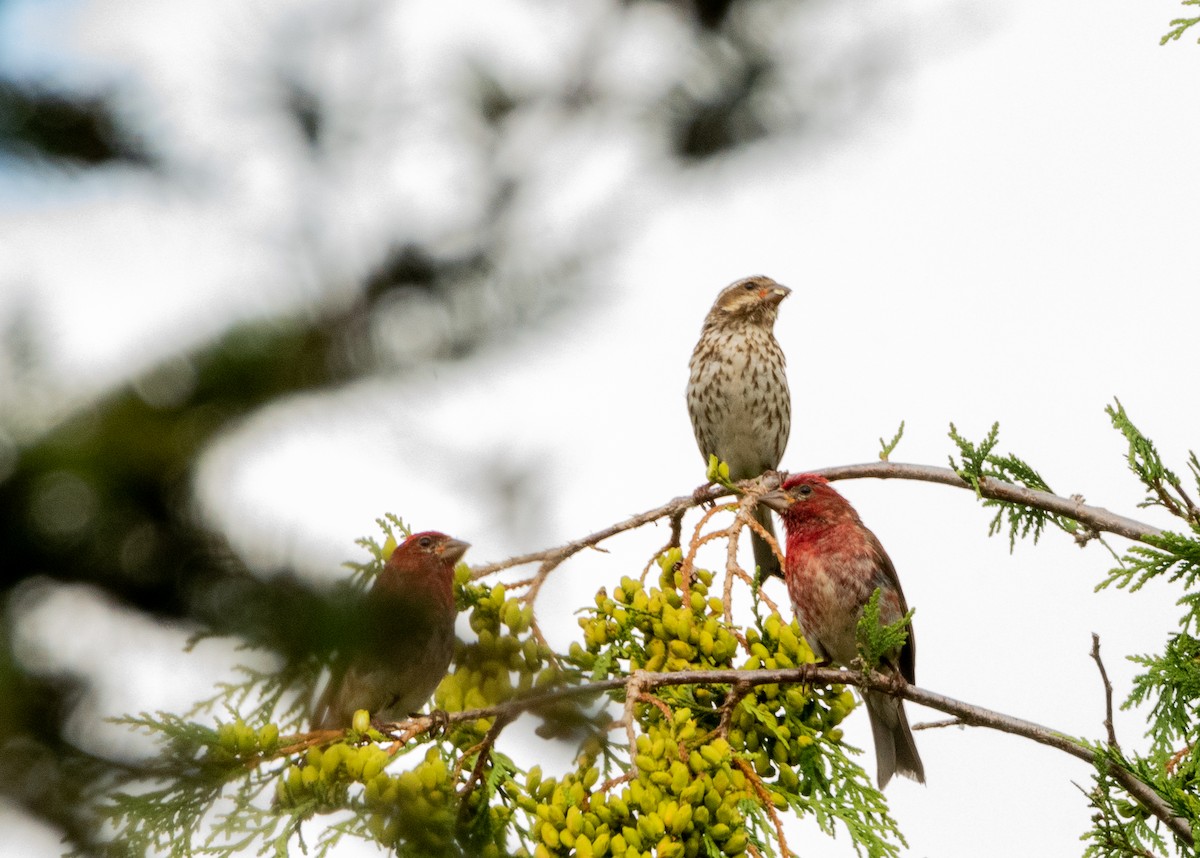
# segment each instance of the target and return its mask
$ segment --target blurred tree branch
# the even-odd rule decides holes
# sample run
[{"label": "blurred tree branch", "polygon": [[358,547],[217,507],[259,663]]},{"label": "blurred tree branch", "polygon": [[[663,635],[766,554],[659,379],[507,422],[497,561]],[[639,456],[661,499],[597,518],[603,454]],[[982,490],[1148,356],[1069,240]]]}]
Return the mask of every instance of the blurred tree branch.
[{"label": "blurred tree branch", "polygon": [[[454,85],[411,104],[401,95],[407,70],[380,24],[393,4],[357,4],[347,14],[331,3],[266,13],[268,53],[253,55],[240,41],[229,55],[217,44],[195,80],[222,84],[221,57],[234,60],[245,125],[229,129],[202,112],[179,121],[198,94],[173,83],[166,104],[152,101],[158,81],[138,80],[144,66],[105,88],[0,79],[0,146],[20,167],[67,166],[66,181],[102,176],[107,168],[152,167],[153,192],[206,194],[238,183],[268,164],[283,171],[295,196],[245,241],[279,243],[278,266],[321,299],[267,321],[239,324],[198,347],[188,347],[70,413],[38,437],[19,437],[12,455],[0,434],[0,596],[5,606],[0,653],[0,761],[13,776],[0,788],[71,834],[76,800],[67,768],[100,765],[62,739],[62,725],[87,677],[41,679],[29,675],[12,650],[18,593],[32,581],[82,582],[160,619],[196,621],[229,630],[279,622],[278,635],[302,649],[278,605],[304,606],[314,597],[287,575],[260,582],[196,513],[191,487],[197,463],[215,438],[264,408],[296,394],[336,388],[383,368],[401,372],[431,359],[469,356],[499,332],[539,320],[584,292],[599,250],[626,213],[618,206],[550,243],[529,189],[548,179],[536,171],[546,156],[548,115],[569,139],[579,125],[650,143],[678,166],[714,159],[774,133],[816,130],[813,118],[856,116],[881,79],[889,46],[870,28],[831,55],[810,56],[761,23],[813,14],[809,7],[776,0],[614,3],[605,15],[583,20],[579,54],[560,58],[567,72],[531,79],[463,49],[460,72],[443,76]],[[344,215],[360,201],[342,186],[363,173],[374,183],[396,173],[426,175],[425,149],[406,162],[395,153],[433,130],[438,150],[459,155],[438,206],[456,210],[451,228],[433,229],[406,196],[395,224],[347,225]],[[611,85],[609,69],[630,30],[648,10],[658,18],[647,32],[671,49],[637,95]],[[279,118],[295,137],[255,151],[251,165],[224,136],[264,143],[260,125]],[[323,61],[339,51],[354,59],[331,74]],[[9,415],[35,405],[8,394],[3,404]],[[426,322],[431,316],[449,321],[434,331]],[[25,765],[36,752],[44,767]],[[304,157],[290,160],[293,141]],[[420,125],[432,113],[442,124]]]},{"label": "blurred tree branch", "polygon": [[17,83],[0,79],[0,150],[17,157],[64,166],[94,167],[114,163],[124,163],[151,168],[157,162],[113,109],[111,94],[84,95],[52,90],[44,86]]}]

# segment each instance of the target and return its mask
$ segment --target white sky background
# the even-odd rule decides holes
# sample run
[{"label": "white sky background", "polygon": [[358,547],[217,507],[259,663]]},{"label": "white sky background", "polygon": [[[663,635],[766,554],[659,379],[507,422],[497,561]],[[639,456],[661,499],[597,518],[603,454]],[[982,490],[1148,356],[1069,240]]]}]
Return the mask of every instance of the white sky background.
[{"label": "white sky background", "polygon": [[[1195,392],[1200,105],[1194,87],[1200,51],[1194,42],[1157,46],[1177,3],[964,2],[952,5],[912,0],[888,14],[906,66],[860,122],[831,142],[772,141],[715,168],[674,175],[637,172],[638,160],[622,153],[582,166],[573,184],[581,200],[626,182],[627,240],[609,259],[608,287],[559,326],[491,346],[484,360],[436,366],[399,384],[384,379],[282,405],[217,446],[202,468],[199,487],[208,512],[265,560],[296,563],[313,576],[332,576],[384,510],[469,539],[476,564],[565,541],[691,490],[703,477],[682,398],[688,356],[713,295],[729,280],[761,271],[793,287],[776,331],[788,355],[795,417],[784,466],[790,470],[869,460],[902,419],[907,431],[894,460],[945,464],[949,421],[977,440],[999,419],[1003,446],[1035,464],[1056,491],[1166,526],[1164,517],[1134,508],[1141,495],[1102,408],[1116,395],[1176,469],[1200,442]],[[1097,631],[1119,697],[1134,674],[1123,655],[1159,650],[1178,613],[1168,590],[1091,593],[1110,561],[1097,545],[1083,551],[1053,533],[1038,547],[985,538],[987,517],[964,492],[904,482],[854,481],[839,486],[889,549],[916,615],[919,685],[1078,735],[1102,736],[1103,692],[1088,650]],[[0,284],[21,276],[63,346],[51,356],[69,388],[92,389],[119,377],[130,360],[170,351],[161,331],[196,337],[195,311],[216,301],[227,313],[252,313],[233,273],[262,268],[270,294],[270,257],[235,244],[200,211],[177,209],[126,181],[81,198],[36,199],[0,176]],[[918,732],[929,784],[893,783],[887,796],[915,855],[1079,854],[1089,769],[1061,753],[983,730]],[[626,536],[561,568],[543,592],[540,616],[560,642],[576,630],[569,612],[643,562],[666,537],[661,529]],[[454,451],[489,451],[507,467],[549,462],[553,500],[546,510],[503,512],[481,506],[468,474],[454,470]],[[182,705],[193,689],[164,686],[162,672],[196,671],[188,657],[166,655],[99,681],[87,717]],[[96,610],[95,638],[72,649],[48,643],[56,622],[49,605],[27,631],[48,664],[96,669],[97,652],[133,652],[172,636]],[[122,22],[72,17],[70,4],[58,4],[74,45],[109,44]],[[795,825],[792,846],[805,856],[853,855],[848,838],[828,839]],[[826,26],[850,30],[879,13],[876,4],[828,4]],[[182,254],[195,255],[194,282],[164,290],[154,277]],[[867,718],[856,711],[846,729],[874,771]],[[1119,737],[1136,747],[1144,721],[1141,713],[1118,714]],[[91,248],[111,248],[113,232],[130,234],[120,258],[97,261]],[[58,844],[31,831],[27,856],[58,855]],[[529,518],[542,521],[540,542],[525,542]],[[914,722],[940,717],[913,706]]]}]

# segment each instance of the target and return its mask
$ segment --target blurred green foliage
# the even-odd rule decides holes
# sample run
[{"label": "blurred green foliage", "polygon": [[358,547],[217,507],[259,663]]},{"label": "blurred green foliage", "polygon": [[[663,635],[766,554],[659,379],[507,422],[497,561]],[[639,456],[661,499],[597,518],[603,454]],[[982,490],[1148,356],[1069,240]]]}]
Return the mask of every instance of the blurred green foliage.
[{"label": "blurred green foliage", "polygon": [[[0,767],[0,791],[55,826],[80,846],[79,792],[122,763],[90,757],[62,738],[63,725],[87,677],[34,677],[13,653],[13,634],[22,593],[38,582],[81,583],[99,589],[112,604],[238,636],[275,628],[281,653],[301,661],[331,644],[293,631],[321,625],[291,619],[328,615],[328,606],[284,570],[249,570],[197,513],[191,492],[198,462],[215,438],[272,404],[303,393],[333,389],[386,368],[399,373],[433,356],[463,359],[507,327],[541,321],[588,289],[592,257],[604,249],[606,223],[592,224],[552,261],[541,260],[541,244],[514,245],[509,223],[525,189],[512,161],[496,155],[513,147],[505,137],[519,116],[559,111],[563,125],[618,98],[592,77],[605,69],[604,52],[618,50],[627,23],[648,10],[670,14],[686,42],[677,68],[662,67],[647,104],[616,105],[633,119],[626,132],[652,141],[679,166],[711,160],[771,134],[813,127],[812,119],[843,90],[854,91],[833,113],[856,104],[883,67],[877,45],[861,43],[858,55],[843,54],[834,68],[809,68],[821,86],[793,87],[783,69],[806,62],[761,22],[809,15],[808,7],[779,0],[698,0],[683,4],[612,2],[572,73],[545,82],[542,90],[521,88],[478,57],[466,64],[460,105],[435,105],[479,118],[460,142],[484,167],[468,190],[483,200],[478,222],[449,236],[397,235],[346,284],[342,265],[312,265],[318,288],[337,298],[236,327],[183,350],[70,412],[33,438],[12,428],[34,424],[20,412],[40,406],[6,390],[0,420]],[[26,183],[84,187],[98,175],[135,176],[178,188],[195,184],[197,164],[175,159],[165,117],[147,113],[146,81],[116,78],[92,86],[68,75],[42,79],[0,78],[0,150]],[[290,127],[315,173],[362,153],[338,151],[338,130],[379,108],[377,92],[361,92],[339,104],[319,79],[308,79],[305,39],[270,39],[271,56],[243,58],[238,91],[263,99],[252,108],[259,116],[277,114]],[[416,296],[457,317],[431,351],[391,362],[378,333],[391,331],[397,307]],[[296,10],[296,30],[321,45],[331,4]],[[229,180],[218,162],[204,165],[201,185]],[[3,356],[13,365],[30,359],[23,347]],[[308,252],[311,235],[302,230],[296,257]],[[430,105],[381,106],[418,114]],[[797,101],[792,90],[815,93],[812,101]],[[301,225],[314,213],[297,211]],[[480,284],[506,286],[488,293]]]}]

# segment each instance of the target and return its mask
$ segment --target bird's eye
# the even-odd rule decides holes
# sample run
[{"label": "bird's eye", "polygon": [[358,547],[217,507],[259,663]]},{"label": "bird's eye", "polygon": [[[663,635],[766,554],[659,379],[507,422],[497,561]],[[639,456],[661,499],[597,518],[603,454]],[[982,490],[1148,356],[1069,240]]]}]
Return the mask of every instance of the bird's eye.
[{"label": "bird's eye", "polygon": [[748,291],[752,291],[756,288],[756,283],[753,281],[749,281],[744,284],[743,288]]},{"label": "bird's eye", "polygon": [[807,484],[802,484],[797,490],[799,494],[803,496],[807,496],[811,494],[813,490],[811,485]]},{"label": "bird's eye", "polygon": [[434,541],[430,536],[426,536],[421,538],[418,542],[419,547],[425,549],[429,549],[434,545]]}]

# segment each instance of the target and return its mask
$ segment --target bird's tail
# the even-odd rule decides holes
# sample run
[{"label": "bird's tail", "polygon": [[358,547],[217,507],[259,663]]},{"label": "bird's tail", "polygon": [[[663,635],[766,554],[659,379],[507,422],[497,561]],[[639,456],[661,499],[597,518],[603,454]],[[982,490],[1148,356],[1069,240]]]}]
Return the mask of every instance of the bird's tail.
[{"label": "bird's tail", "polygon": [[[755,563],[758,568],[758,581],[764,581],[769,577],[783,577],[779,561],[770,545],[756,533],[752,533],[752,545]],[[755,510],[755,517],[768,533],[775,537],[775,532],[770,510],[764,505],[759,505]]]},{"label": "bird's tail", "polygon": [[872,727],[877,759],[877,777],[879,788],[883,789],[894,774],[900,774],[921,783],[925,782],[924,770],[907,719],[902,700],[879,692],[865,692],[864,699]]}]

